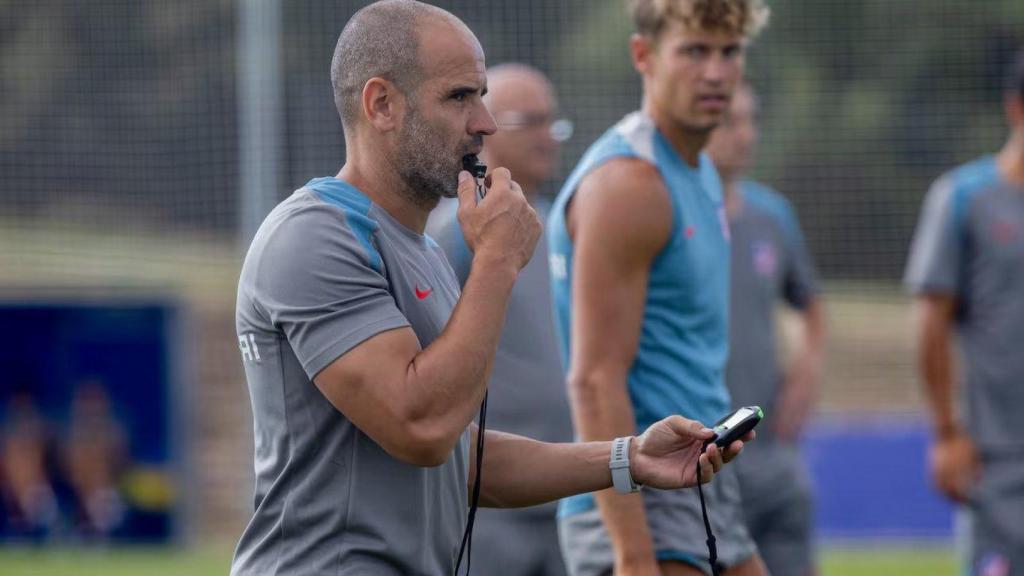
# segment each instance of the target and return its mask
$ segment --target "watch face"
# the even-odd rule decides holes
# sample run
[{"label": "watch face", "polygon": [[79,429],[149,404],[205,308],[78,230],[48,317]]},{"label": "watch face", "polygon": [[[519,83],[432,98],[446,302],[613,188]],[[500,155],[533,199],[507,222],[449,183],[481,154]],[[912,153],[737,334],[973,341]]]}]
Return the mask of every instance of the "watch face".
[{"label": "watch face", "polygon": [[747,418],[755,414],[755,411],[745,407],[740,409],[727,420],[718,426],[729,430]]}]

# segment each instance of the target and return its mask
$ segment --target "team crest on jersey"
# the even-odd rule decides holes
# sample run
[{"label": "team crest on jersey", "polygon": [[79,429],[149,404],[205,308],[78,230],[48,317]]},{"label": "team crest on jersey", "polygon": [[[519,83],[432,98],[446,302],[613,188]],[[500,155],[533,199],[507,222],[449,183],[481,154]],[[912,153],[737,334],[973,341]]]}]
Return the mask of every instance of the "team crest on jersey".
[{"label": "team crest on jersey", "polygon": [[761,276],[771,276],[775,274],[778,264],[778,257],[775,247],[770,241],[758,240],[753,243],[752,250],[752,258],[755,271]]},{"label": "team crest on jersey", "polygon": [[977,576],[1008,576],[1010,573],[1010,563],[1006,557],[997,553],[991,553],[986,555],[979,561],[976,572]]}]

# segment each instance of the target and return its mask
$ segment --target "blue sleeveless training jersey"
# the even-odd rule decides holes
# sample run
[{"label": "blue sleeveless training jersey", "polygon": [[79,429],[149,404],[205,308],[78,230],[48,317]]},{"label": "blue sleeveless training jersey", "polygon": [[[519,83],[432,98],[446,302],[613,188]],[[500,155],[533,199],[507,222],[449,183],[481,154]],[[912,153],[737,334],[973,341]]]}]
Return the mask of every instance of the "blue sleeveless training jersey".
[{"label": "blue sleeveless training jersey", "polygon": [[[711,426],[730,409],[730,397],[724,383],[724,369],[728,354],[729,254],[728,226],[722,199],[721,183],[712,162],[702,153],[698,167],[691,167],[679,156],[645,113],[635,111],[616,124],[589,148],[561,190],[548,219],[549,256],[556,322],[564,363],[568,366],[571,338],[573,247],[565,222],[566,208],[583,178],[609,160],[623,157],[643,159],[657,167],[669,192],[673,209],[673,222],[670,240],[654,260],[650,273],[638,351],[628,374],[628,391],[635,410],[637,433],[664,417],[677,413]],[[563,502],[562,515],[593,507],[593,497],[583,494]]]}]

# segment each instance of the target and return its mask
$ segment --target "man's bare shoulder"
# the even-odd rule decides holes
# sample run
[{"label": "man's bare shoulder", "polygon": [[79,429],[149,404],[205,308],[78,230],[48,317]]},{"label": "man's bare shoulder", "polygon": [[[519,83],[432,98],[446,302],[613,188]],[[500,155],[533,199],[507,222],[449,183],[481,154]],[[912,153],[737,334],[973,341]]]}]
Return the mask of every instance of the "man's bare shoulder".
[{"label": "man's bare shoulder", "polygon": [[634,235],[646,236],[653,244],[664,244],[671,232],[673,213],[669,194],[659,169],[648,161],[636,158],[616,158],[605,163],[586,176],[581,182],[576,192],[570,217],[570,228],[578,228],[582,219],[595,223],[600,222],[601,227],[613,233],[617,230]]},{"label": "man's bare shoulder", "polygon": [[648,161],[640,158],[626,157],[622,157],[609,160],[596,168],[581,181],[580,190],[601,191],[605,193],[627,192],[644,197],[649,196],[653,198],[661,196],[667,201],[667,191],[661,173],[655,165]]}]

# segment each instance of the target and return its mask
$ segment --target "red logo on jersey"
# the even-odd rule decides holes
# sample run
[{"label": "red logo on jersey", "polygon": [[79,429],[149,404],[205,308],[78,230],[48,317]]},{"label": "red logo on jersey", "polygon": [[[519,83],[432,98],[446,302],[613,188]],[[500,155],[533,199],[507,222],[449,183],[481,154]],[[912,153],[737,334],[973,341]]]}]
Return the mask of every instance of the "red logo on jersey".
[{"label": "red logo on jersey", "polygon": [[426,290],[422,290],[418,285],[415,288],[415,293],[416,297],[420,300],[426,299],[432,292],[432,288],[427,288]]}]

